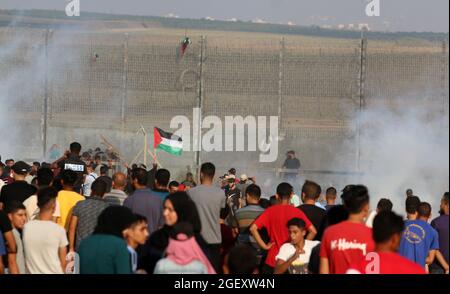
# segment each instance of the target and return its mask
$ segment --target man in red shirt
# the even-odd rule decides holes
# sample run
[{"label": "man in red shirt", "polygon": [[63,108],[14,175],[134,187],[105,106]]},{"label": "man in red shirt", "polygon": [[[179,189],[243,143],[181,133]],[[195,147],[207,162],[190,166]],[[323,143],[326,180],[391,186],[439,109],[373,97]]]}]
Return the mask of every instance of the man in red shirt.
[{"label": "man in red shirt", "polygon": [[358,263],[356,263],[350,267],[347,271],[348,274],[426,274],[425,270],[419,265],[407,259],[396,253],[400,245],[403,230],[405,225],[402,217],[391,211],[383,211],[377,214],[373,222],[373,238],[376,244],[375,252],[370,253]]},{"label": "man in red shirt", "polygon": [[343,201],[344,206],[349,213],[348,220],[329,227],[325,230],[323,237],[320,250],[320,274],[344,274],[351,264],[359,261],[370,252],[374,252],[374,243],[372,237],[372,230],[366,226],[364,222],[369,213],[369,194],[367,188],[361,185],[350,185],[344,188],[343,193],[341,197]]},{"label": "man in red shirt", "polygon": [[[272,273],[276,264],[275,258],[281,246],[285,243],[289,241],[289,234],[286,223],[293,218],[298,218],[304,221],[306,225],[305,227],[308,231],[307,239],[312,241],[317,233],[317,231],[310,221],[301,210],[290,205],[290,200],[293,195],[293,187],[288,183],[280,183],[277,188],[276,197],[281,203],[272,206],[265,210],[253,223],[250,228],[251,233],[260,247],[265,250],[269,250],[265,263],[263,273]],[[266,228],[270,241],[267,245],[262,239],[258,231],[258,229]]]}]

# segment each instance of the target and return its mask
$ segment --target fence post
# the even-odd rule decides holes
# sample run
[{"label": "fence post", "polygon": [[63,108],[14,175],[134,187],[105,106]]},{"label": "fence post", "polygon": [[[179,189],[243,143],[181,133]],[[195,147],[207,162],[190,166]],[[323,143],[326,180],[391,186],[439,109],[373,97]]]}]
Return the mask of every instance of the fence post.
[{"label": "fence post", "polygon": [[283,110],[282,106],[283,100],[283,93],[282,89],[283,85],[283,66],[284,58],[285,44],[285,40],[283,36],[280,41],[279,62],[279,70],[278,91],[278,111],[279,129],[281,130],[283,126],[282,112]]},{"label": "fence post", "polygon": [[197,106],[199,109],[198,121],[193,123],[196,123],[198,132],[197,137],[193,133],[193,147],[197,143],[197,147],[195,155],[195,165],[196,175],[198,182],[200,179],[201,151],[202,144],[201,140],[202,134],[202,130],[203,106],[203,68],[205,53],[205,49],[206,37],[202,35],[200,42],[199,65],[198,64],[199,69],[198,80],[198,97]]},{"label": "fence post", "polygon": [[366,69],[367,55],[367,39],[365,33],[365,28],[361,32],[360,49],[358,66],[359,64],[358,87],[358,93],[359,105],[357,123],[357,169],[360,174],[361,170],[361,134],[362,130],[361,125],[361,115],[364,110],[366,106],[365,93]]},{"label": "fence post", "polygon": [[43,160],[46,160],[47,150],[47,142],[48,120],[48,97],[49,99],[48,90],[48,42],[50,31],[49,29],[46,29],[45,34],[45,42],[44,46],[45,60],[44,86],[44,98],[41,115],[41,129],[42,135],[41,133],[42,145],[42,152]]},{"label": "fence post", "polygon": [[441,62],[441,83],[440,87],[441,87],[442,108],[442,116],[445,120],[445,112],[447,108],[448,110],[448,105],[446,105],[447,99],[447,95],[446,91],[448,78],[447,76],[448,72],[448,66],[447,49],[447,45],[446,40],[442,41]]},{"label": "fence post", "polygon": [[120,111],[121,119],[121,124],[122,132],[124,132],[125,128],[126,118],[125,113],[126,113],[127,91],[127,84],[128,62],[128,52],[129,34],[125,33],[123,60],[123,65],[122,86],[122,90],[123,90],[121,102],[121,113]]}]

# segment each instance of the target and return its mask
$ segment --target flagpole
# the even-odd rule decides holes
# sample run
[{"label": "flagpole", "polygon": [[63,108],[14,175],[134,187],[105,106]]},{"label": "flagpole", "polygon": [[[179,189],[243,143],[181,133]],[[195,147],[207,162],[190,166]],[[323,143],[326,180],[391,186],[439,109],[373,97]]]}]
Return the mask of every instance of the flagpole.
[{"label": "flagpole", "polygon": [[148,150],[147,133],[144,127],[141,124],[141,129],[144,135],[144,156],[143,154],[144,158],[143,157],[144,161],[144,165],[147,166],[147,154],[146,150]]}]

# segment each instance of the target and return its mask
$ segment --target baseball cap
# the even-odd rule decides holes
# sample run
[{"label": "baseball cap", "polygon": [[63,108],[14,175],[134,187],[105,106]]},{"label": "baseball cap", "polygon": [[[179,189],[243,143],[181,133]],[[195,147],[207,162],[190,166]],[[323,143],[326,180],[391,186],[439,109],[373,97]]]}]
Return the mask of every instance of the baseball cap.
[{"label": "baseball cap", "polygon": [[15,173],[20,174],[25,174],[29,172],[31,168],[31,166],[26,163],[22,161],[17,161],[12,167],[12,169]]}]

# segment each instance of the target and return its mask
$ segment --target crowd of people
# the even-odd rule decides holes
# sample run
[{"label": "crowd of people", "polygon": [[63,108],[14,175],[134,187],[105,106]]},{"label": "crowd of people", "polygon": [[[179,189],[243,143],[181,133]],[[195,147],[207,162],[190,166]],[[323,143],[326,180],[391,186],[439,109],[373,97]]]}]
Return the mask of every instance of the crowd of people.
[{"label": "crowd of people", "polygon": [[[149,169],[144,165],[133,165],[124,172],[116,171],[100,156],[83,153],[80,143],[75,142],[70,145],[70,150],[52,163],[26,162],[9,159],[0,164],[0,273],[19,274],[174,274],[182,273],[207,274],[405,274],[448,273],[449,211],[449,193],[444,192],[439,208],[422,201],[409,189],[405,198],[405,207],[394,209],[391,201],[385,197],[379,200],[376,209],[371,210],[369,206],[371,195],[364,185],[348,185],[343,189],[338,202],[338,190],[328,186],[324,193],[320,184],[306,180],[298,191],[288,180],[278,184],[275,195],[263,195],[255,178],[242,174],[238,178],[236,169],[232,168],[225,175],[218,177],[213,162],[201,164],[198,184],[191,172],[181,181],[172,178],[170,171],[155,164]],[[298,169],[300,164],[291,151],[287,168]],[[326,200],[326,206],[318,202],[323,196]],[[406,219],[394,211],[406,212]],[[431,217],[434,210],[439,212],[437,217]]]}]

